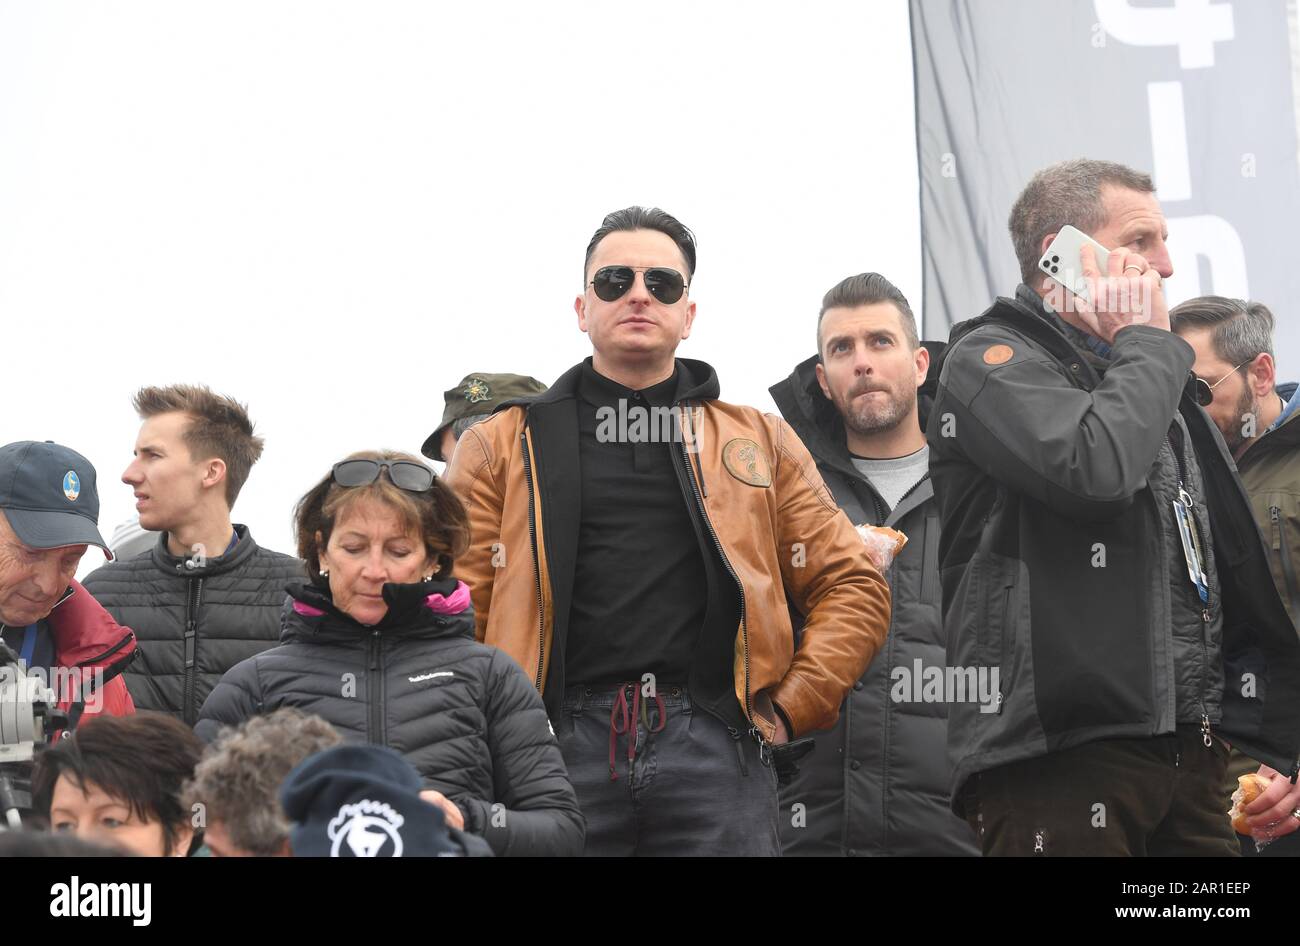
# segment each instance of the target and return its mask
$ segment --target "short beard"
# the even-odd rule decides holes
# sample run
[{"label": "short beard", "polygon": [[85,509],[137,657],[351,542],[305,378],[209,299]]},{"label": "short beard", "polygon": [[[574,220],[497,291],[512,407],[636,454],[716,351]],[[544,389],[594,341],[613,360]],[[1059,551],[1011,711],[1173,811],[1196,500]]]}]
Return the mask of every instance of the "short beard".
[{"label": "short beard", "polygon": [[[1227,431],[1223,431],[1225,442],[1231,453],[1235,454],[1248,438],[1244,436],[1243,429],[1246,422],[1243,418],[1249,415],[1254,418],[1256,428],[1259,421],[1260,412],[1252,391],[1248,386],[1244,386],[1242,393],[1234,409],[1234,414],[1231,425]],[[1259,430],[1255,428],[1255,437],[1259,434]]]},{"label": "short beard", "polygon": [[909,415],[914,401],[901,398],[893,391],[887,391],[886,403],[880,406],[866,405],[856,411],[851,407],[852,395],[835,399],[835,404],[846,426],[858,435],[866,436],[893,431]]}]

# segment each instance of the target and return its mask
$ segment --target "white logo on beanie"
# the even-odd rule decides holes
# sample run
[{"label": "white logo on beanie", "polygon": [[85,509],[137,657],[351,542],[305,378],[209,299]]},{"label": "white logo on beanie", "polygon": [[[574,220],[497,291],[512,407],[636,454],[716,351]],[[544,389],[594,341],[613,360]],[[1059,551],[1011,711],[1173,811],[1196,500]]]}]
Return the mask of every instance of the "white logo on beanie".
[{"label": "white logo on beanie", "polygon": [[[363,800],[357,803],[343,805],[328,825],[327,832],[332,844],[330,857],[355,857],[402,856],[403,843],[398,830],[404,823],[404,817],[395,811],[386,803]],[[391,852],[380,853],[390,840],[392,844]],[[344,842],[347,846],[347,851],[340,851]]]}]

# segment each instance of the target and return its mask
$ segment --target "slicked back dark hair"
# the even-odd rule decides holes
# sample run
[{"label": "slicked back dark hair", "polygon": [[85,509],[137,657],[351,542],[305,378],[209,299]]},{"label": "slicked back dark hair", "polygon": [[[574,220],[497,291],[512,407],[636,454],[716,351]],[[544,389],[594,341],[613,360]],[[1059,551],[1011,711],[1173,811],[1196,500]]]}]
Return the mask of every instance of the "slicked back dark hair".
[{"label": "slicked back dark hair", "polygon": [[820,329],[825,312],[832,308],[853,308],[885,302],[893,303],[899,311],[902,329],[912,351],[916,350],[920,345],[919,335],[914,314],[904,294],[880,273],[870,272],[848,277],[840,282],[824,295],[817,325],[817,352],[821,355],[821,340]]},{"label": "slicked back dark hair", "polygon": [[[142,711],[130,716],[94,716],[79,726],[71,736],[52,745],[38,756],[32,780],[33,807],[42,817],[49,817],[56,782],[63,775],[84,792],[91,784],[129,807],[140,821],[160,821],[168,853],[175,853],[180,830],[191,825],[191,812],[182,803],[182,789],[203,754],[203,744],[187,724],[163,713]],[[201,843],[197,831],[190,850]]]},{"label": "slicked back dark hair", "polygon": [[588,277],[587,271],[597,246],[609,234],[618,231],[652,230],[665,234],[676,244],[687,265],[686,282],[692,281],[696,266],[696,241],[692,231],[675,218],[661,209],[633,206],[608,214],[589,242],[584,261],[584,287]]}]

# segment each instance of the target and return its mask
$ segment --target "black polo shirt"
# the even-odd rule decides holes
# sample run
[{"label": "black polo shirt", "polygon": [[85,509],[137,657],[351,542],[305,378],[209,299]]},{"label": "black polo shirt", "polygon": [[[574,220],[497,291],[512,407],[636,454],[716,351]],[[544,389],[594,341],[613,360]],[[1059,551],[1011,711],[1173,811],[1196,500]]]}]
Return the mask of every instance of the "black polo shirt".
[{"label": "black polo shirt", "polygon": [[581,514],[564,675],[571,683],[606,683],[639,680],[644,673],[654,673],[658,682],[685,682],[702,626],[709,611],[712,562],[706,564],[700,531],[680,479],[680,437],[672,410],[682,370],[678,367],[670,378],[638,393],[599,374],[587,361],[577,389],[581,491]]}]

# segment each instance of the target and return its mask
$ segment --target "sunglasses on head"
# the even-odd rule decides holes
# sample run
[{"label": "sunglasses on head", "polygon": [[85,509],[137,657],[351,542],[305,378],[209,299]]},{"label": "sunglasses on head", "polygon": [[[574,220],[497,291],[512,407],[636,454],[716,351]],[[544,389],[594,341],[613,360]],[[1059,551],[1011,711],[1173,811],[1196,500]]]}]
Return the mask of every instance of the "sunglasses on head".
[{"label": "sunglasses on head", "polygon": [[333,482],[344,487],[357,487],[369,485],[377,480],[382,470],[387,469],[392,483],[403,490],[414,492],[425,492],[431,490],[435,477],[433,471],[421,464],[408,461],[383,462],[365,459],[355,459],[338,462],[332,468]]},{"label": "sunglasses on head", "polygon": [[593,287],[597,297],[606,302],[613,302],[627,293],[633,286],[636,272],[642,272],[646,288],[660,303],[671,304],[680,300],[687,286],[683,276],[675,270],[659,267],[606,266],[598,270],[589,285]]},{"label": "sunglasses on head", "polygon": [[1208,407],[1214,400],[1214,389],[1239,369],[1254,359],[1252,358],[1238,365],[1212,385],[1208,384],[1205,380],[1194,374],[1195,380],[1195,397],[1198,404],[1203,407]]}]

